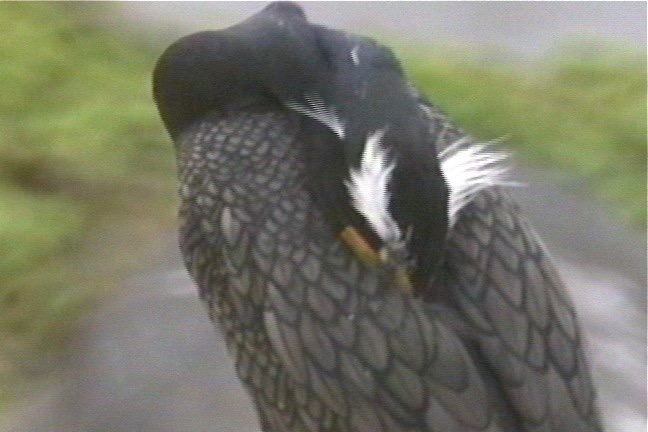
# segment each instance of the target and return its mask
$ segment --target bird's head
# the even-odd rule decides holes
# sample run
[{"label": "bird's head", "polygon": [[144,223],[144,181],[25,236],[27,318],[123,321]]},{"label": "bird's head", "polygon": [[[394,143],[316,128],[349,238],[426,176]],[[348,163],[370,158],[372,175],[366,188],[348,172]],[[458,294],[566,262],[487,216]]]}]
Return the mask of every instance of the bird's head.
[{"label": "bird's head", "polygon": [[391,51],[371,40],[309,23],[300,7],[290,2],[274,3],[242,23],[220,31],[201,32],[181,39],[168,48],[159,60],[154,73],[154,97],[167,130],[176,141],[186,128],[207,114],[215,112],[282,110],[293,113],[299,123],[308,187],[314,202],[321,210],[332,227],[358,256],[395,274],[403,287],[422,286],[429,282],[442,259],[448,227],[448,190],[436,153],[429,123],[398,62]]}]

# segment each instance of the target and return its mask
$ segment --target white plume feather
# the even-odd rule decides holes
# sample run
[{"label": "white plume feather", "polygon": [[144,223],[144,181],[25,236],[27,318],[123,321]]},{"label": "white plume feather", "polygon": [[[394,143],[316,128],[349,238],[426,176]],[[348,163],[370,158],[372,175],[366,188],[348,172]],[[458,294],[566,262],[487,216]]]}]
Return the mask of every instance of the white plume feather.
[{"label": "white plume feather", "polygon": [[450,190],[448,209],[448,214],[451,226],[455,223],[460,210],[464,207],[483,189],[493,186],[519,186],[522,184],[508,180],[509,168],[505,163],[509,156],[505,151],[490,150],[491,146],[499,141],[471,144],[467,138],[461,138],[438,154],[442,172]]},{"label": "white plume feather", "polygon": [[366,140],[359,169],[350,169],[350,179],[344,183],[349,190],[353,206],[367,221],[372,228],[384,242],[389,242],[401,240],[401,232],[398,225],[389,212],[389,203],[390,199],[389,186],[392,172],[395,167],[395,162],[389,162],[387,153],[381,146],[381,141],[385,133],[384,129],[370,133]]},{"label": "white plume feather", "polygon": [[344,139],[345,135],[345,126],[338,113],[334,107],[328,107],[319,94],[315,93],[308,93],[303,96],[307,104],[305,104],[292,100],[286,102],[286,106],[323,124],[334,132],[340,139]]},{"label": "white plume feather", "polygon": [[357,66],[358,66],[360,62],[359,55],[359,51],[360,47],[361,46],[357,45],[350,51],[350,56],[354,65]]}]

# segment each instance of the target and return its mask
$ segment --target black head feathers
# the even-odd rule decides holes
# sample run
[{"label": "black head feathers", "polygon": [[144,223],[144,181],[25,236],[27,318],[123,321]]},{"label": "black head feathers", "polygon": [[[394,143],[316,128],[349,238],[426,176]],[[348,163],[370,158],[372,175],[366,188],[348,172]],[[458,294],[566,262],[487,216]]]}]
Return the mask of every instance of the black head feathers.
[{"label": "black head feathers", "polygon": [[405,266],[415,263],[417,278],[425,282],[440,260],[447,229],[447,190],[434,149],[427,121],[398,61],[390,50],[371,40],[309,23],[300,7],[290,1],[271,4],[251,18],[224,30],[201,32],[182,38],[167,49],[158,61],[154,74],[154,96],[167,130],[176,140],[191,123],[212,112],[284,110],[293,112],[300,122],[308,169],[308,183],[315,202],[323,209],[335,230],[341,231],[350,226],[356,228],[376,250],[400,256],[396,265]]},{"label": "black head feathers", "polygon": [[174,136],[191,122],[210,111],[262,106],[269,104],[307,108],[331,107],[345,124],[344,130],[333,130],[339,136],[354,141],[356,136],[365,137],[368,131],[384,128],[387,123],[391,124],[390,129],[408,129],[408,120],[416,109],[416,104],[398,62],[389,50],[368,39],[310,24],[299,6],[290,2],[279,2],[271,4],[257,14],[239,24],[220,31],[201,32],[182,38],[169,47],[159,59],[154,72],[154,96],[169,132]]}]

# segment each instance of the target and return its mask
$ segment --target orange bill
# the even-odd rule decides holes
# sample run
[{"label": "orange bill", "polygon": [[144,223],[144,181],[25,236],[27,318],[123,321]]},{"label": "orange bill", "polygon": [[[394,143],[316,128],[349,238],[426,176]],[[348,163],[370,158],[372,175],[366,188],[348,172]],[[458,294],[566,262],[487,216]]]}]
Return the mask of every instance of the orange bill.
[{"label": "orange bill", "polygon": [[[358,258],[368,265],[377,266],[383,265],[390,258],[379,251],[374,250],[361,234],[354,227],[348,226],[340,233],[341,239],[346,243]],[[398,268],[394,273],[394,284],[402,291],[408,293],[414,293],[414,288],[409,273],[406,268]]]},{"label": "orange bill", "polygon": [[340,234],[341,239],[347,244],[356,255],[360,259],[367,264],[376,266],[382,263],[379,253],[373,249],[360,233],[354,228],[348,225]]}]

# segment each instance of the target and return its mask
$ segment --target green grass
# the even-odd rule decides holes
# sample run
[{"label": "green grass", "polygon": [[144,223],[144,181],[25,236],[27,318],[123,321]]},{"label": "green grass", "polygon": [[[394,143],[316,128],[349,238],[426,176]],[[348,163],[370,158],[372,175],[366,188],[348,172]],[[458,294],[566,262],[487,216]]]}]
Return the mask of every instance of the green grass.
[{"label": "green grass", "polygon": [[[0,26],[4,29],[0,42],[0,81],[4,84],[0,101],[0,397],[16,389],[5,384],[14,376],[41,370],[63,342],[80,315],[89,309],[93,301],[110,291],[110,286],[118,284],[116,277],[131,266],[126,258],[156,236],[144,234],[172,218],[173,155],[150,98],[150,76],[155,55],[130,45],[125,40],[83,24],[67,6],[48,3],[5,3],[0,6]],[[130,235],[118,245],[114,239],[125,237],[125,231]]]},{"label": "green grass", "polygon": [[[3,85],[0,101],[0,412],[2,396],[13,395],[20,378],[41,370],[72,330],[78,318],[104,296],[114,293],[124,272],[141,262],[142,250],[155,245],[155,238],[170,228],[175,210],[172,148],[158,119],[150,95],[150,74],[159,51],[133,44],[130,35],[111,34],[83,23],[70,6],[59,3],[3,3],[0,7],[0,59],[0,81]],[[646,87],[645,59],[622,53],[591,56],[575,53],[564,54],[533,69],[510,66],[487,66],[460,52],[417,50],[416,55],[406,53],[402,61],[414,79],[430,97],[476,137],[486,140],[504,136],[530,161],[565,170],[586,178],[593,190],[619,208],[619,214],[638,225],[645,221]]]},{"label": "green grass", "polygon": [[585,179],[594,193],[617,209],[622,218],[637,226],[645,226],[646,216],[646,58],[618,48],[591,52],[585,46],[562,49],[556,56],[532,67],[492,65],[441,49],[405,54],[404,63],[414,81],[455,120],[477,138],[485,140],[506,137],[506,142],[531,163],[559,169]]}]

